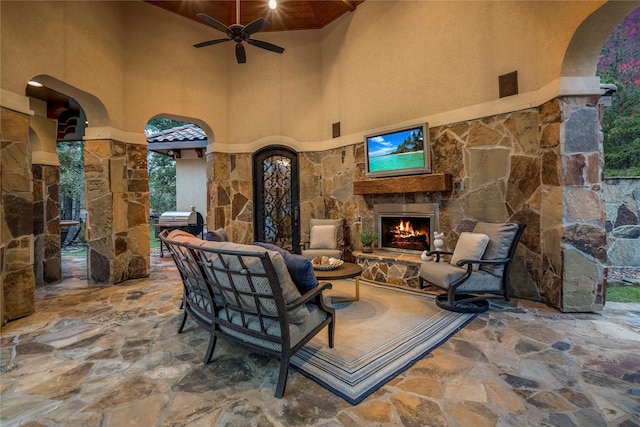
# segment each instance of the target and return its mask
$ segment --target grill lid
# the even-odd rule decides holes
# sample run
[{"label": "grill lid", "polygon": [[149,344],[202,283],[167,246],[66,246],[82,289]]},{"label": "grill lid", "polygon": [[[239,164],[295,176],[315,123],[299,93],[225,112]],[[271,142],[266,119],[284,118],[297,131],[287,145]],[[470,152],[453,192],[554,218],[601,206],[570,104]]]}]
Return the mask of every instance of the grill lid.
[{"label": "grill lid", "polygon": [[163,224],[179,223],[193,225],[203,225],[203,218],[201,214],[195,210],[195,206],[191,206],[192,211],[167,211],[161,214],[158,220],[158,223]]}]

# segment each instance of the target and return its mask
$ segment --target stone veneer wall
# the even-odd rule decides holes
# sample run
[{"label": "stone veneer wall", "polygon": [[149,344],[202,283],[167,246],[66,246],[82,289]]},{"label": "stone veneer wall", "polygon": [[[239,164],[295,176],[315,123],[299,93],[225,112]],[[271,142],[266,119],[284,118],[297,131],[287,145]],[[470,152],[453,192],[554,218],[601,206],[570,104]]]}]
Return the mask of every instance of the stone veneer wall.
[{"label": "stone veneer wall", "polygon": [[34,266],[36,286],[59,282],[62,278],[60,219],[60,167],[49,165],[32,165],[33,183],[33,223],[34,245]]},{"label": "stone veneer wall", "polygon": [[213,175],[207,177],[208,195],[209,203],[208,210],[207,228],[212,230],[221,227],[225,228],[231,241],[246,244],[254,243],[253,230],[253,188],[252,165],[252,154],[213,153],[207,155],[207,170],[209,174],[212,170]]},{"label": "stone veneer wall", "polygon": [[29,115],[0,107],[0,196],[2,201],[0,211],[0,324],[4,325],[8,321],[32,314],[35,310],[35,278],[33,264],[33,185],[31,161],[31,148],[29,144]]},{"label": "stone veneer wall", "polygon": [[[606,207],[607,252],[610,268],[623,270],[622,274],[623,278],[626,271],[640,271],[640,177],[629,177],[627,178],[611,178],[605,179],[603,188]],[[635,277],[640,275],[636,272]]]},{"label": "stone veneer wall", "polygon": [[[308,240],[310,218],[344,218],[349,226],[349,240],[353,243],[345,256],[353,260],[351,250],[361,249],[356,236],[361,229],[373,229],[373,205],[380,203],[438,203],[440,207],[440,231],[444,232],[447,248],[453,248],[461,232],[471,230],[477,221],[510,221],[527,224],[512,270],[512,295],[545,302],[566,311],[587,311],[600,309],[603,302],[604,264],[606,260],[601,182],[602,148],[595,99],[584,97],[553,99],[536,108],[430,128],[433,173],[450,173],[463,186],[462,190],[443,192],[372,195],[353,195],[353,181],[365,179],[363,142],[331,150],[300,153],[301,241]],[[251,154],[233,155],[216,153],[211,159],[214,176],[210,181],[211,211],[215,211],[215,224],[231,230],[233,240],[244,243],[252,242],[252,215]]]},{"label": "stone veneer wall", "polygon": [[148,222],[149,202],[149,194],[147,164],[147,149],[145,145],[131,144],[109,140],[87,140],[85,144],[85,194],[87,210],[87,237],[88,247],[87,276],[90,283],[118,283],[125,280],[149,276],[150,268],[149,226]]}]

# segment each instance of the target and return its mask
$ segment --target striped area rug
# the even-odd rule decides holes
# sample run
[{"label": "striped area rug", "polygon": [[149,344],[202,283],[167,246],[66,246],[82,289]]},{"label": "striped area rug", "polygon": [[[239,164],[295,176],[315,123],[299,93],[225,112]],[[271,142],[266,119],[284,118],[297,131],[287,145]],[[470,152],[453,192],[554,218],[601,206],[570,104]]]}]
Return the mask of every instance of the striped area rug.
[{"label": "striped area rug", "polygon": [[[327,333],[323,331],[292,357],[291,364],[300,372],[352,404],[357,404],[440,345],[471,321],[476,315],[450,312],[437,307],[433,296],[404,289],[377,285],[360,280],[360,300],[356,302],[335,304],[336,314],[335,344],[333,349],[328,347]],[[351,296],[354,292],[354,280],[340,280],[334,282],[329,295]]]}]

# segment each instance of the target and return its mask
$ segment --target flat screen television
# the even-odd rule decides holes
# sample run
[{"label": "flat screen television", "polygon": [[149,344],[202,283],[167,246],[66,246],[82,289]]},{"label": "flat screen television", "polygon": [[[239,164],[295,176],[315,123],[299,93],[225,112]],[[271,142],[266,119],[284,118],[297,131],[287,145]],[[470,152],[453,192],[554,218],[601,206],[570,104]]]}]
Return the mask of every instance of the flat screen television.
[{"label": "flat screen television", "polygon": [[427,123],[420,124],[382,132],[365,136],[364,146],[365,150],[366,175],[370,177],[396,176],[431,172],[429,141],[429,128]]}]

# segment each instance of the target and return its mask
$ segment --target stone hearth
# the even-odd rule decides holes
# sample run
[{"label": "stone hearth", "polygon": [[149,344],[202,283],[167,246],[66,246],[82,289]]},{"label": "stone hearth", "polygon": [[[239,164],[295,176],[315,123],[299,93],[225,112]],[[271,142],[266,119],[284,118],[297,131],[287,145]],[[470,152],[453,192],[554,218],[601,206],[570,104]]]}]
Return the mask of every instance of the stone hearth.
[{"label": "stone hearth", "polygon": [[357,264],[363,267],[361,278],[379,283],[415,289],[419,288],[418,274],[421,260],[419,255],[413,254],[380,250],[374,250],[374,253],[363,253],[359,251],[354,251],[353,255]]}]

